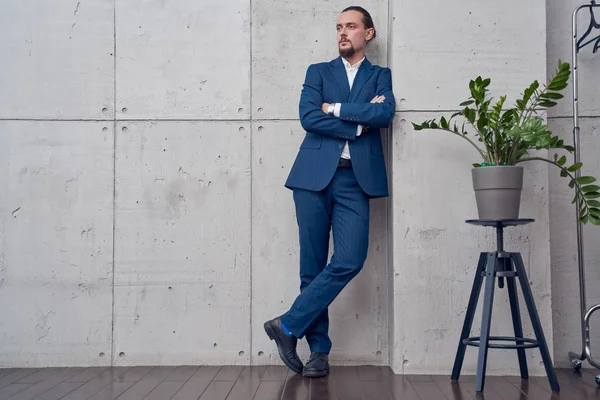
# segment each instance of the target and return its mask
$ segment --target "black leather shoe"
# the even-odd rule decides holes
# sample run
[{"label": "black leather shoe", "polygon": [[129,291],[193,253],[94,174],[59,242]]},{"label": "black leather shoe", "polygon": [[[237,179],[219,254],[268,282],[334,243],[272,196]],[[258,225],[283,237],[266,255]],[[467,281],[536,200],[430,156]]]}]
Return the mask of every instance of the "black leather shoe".
[{"label": "black leather shoe", "polygon": [[295,336],[286,334],[282,327],[280,318],[278,317],[264,323],[264,328],[269,338],[275,341],[277,346],[280,357],[286,366],[296,373],[301,374],[303,369],[303,365],[296,352],[297,340]]},{"label": "black leather shoe", "polygon": [[303,376],[309,378],[316,378],[323,377],[327,375],[329,371],[328,355],[325,353],[314,352],[310,354],[310,358],[303,370]]}]

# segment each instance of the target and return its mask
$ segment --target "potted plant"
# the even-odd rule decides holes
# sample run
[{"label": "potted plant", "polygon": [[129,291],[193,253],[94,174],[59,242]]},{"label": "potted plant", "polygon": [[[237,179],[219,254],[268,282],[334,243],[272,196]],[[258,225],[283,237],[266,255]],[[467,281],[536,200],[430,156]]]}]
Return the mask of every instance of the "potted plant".
[{"label": "potted plant", "polygon": [[[575,176],[576,172],[581,169],[582,163],[567,164],[567,156],[555,154],[550,159],[528,153],[533,150],[550,149],[560,149],[572,153],[576,150],[551,133],[540,113],[551,107],[557,105],[556,101],[564,97],[559,92],[567,87],[571,71],[568,63],[559,60],[557,70],[547,86],[541,87],[537,80],[528,87],[512,108],[505,108],[506,96],[502,96],[495,104],[493,98],[488,96],[488,90],[491,80],[478,77],[468,83],[471,95],[468,100],[460,104],[461,110],[455,113],[448,119],[444,117],[425,121],[420,124],[413,123],[414,130],[435,129],[447,131],[464,139],[474,147],[481,158],[481,162],[473,164],[472,176],[479,217],[483,219],[518,218],[523,177],[523,167],[516,164],[528,161],[543,161],[558,167],[561,176],[569,179],[568,186],[575,191],[573,203],[578,202],[580,211],[578,222],[600,225],[600,186],[595,185],[596,179],[590,176]],[[458,117],[462,120],[462,127],[454,119]]]}]

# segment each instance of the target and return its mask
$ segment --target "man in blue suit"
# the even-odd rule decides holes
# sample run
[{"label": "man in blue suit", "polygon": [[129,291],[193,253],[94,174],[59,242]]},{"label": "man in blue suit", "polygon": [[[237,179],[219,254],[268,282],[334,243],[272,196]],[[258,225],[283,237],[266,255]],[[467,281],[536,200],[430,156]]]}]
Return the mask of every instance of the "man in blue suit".
[{"label": "man in blue suit", "polygon": [[[264,324],[265,330],[271,340],[275,340],[281,358],[290,369],[307,377],[319,377],[327,375],[329,370],[328,357],[332,344],[328,334],[328,307],[345,286],[360,272],[367,257],[369,226],[369,199],[388,195],[387,179],[379,129],[388,127],[394,116],[395,106],[390,69],[373,65],[365,58],[366,45],[377,35],[370,14],[361,7],[349,7],[340,14],[336,28],[340,57],[330,62],[310,65],[307,71],[299,106],[300,120],[306,134],[285,185],[293,191],[299,230],[300,256],[300,294],[286,313]],[[306,337],[312,353],[305,367],[296,352],[297,339]],[[334,253],[327,265],[330,228],[333,234]]]}]

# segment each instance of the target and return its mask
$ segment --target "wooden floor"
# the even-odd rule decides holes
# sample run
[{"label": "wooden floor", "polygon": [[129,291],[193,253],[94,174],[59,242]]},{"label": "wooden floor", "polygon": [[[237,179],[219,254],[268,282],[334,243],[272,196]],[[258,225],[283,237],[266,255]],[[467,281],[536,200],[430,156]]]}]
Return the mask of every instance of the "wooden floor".
[{"label": "wooden floor", "polygon": [[44,400],[81,400],[85,399],[102,400],[166,400],[170,399],[179,400],[237,400],[304,399],[371,400],[386,399],[419,400],[470,399],[483,398],[491,400],[564,399],[582,400],[600,398],[594,378],[596,370],[585,370],[577,373],[570,370],[557,370],[561,389],[560,394],[551,394],[546,378],[534,377],[524,381],[517,377],[487,377],[484,396],[476,396],[474,376],[462,376],[459,384],[452,384],[447,376],[409,376],[394,375],[388,367],[332,367],[329,377],[318,379],[307,379],[293,373],[283,366],[255,367],[208,367],[182,366],[175,367],[55,368],[33,369],[0,369],[0,399],[23,400],[35,399]]}]

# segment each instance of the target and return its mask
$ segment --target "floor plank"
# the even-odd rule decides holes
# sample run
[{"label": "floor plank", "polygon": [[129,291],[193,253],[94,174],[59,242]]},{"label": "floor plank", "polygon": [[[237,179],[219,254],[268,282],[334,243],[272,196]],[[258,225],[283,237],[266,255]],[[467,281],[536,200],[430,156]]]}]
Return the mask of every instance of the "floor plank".
[{"label": "floor plank", "polygon": [[66,382],[60,384],[49,390],[37,397],[36,396],[36,400],[56,400],[61,399],[68,394],[72,392],[80,387],[85,383],[81,382]]},{"label": "floor plank", "polygon": [[65,368],[43,368],[36,372],[25,377],[17,382],[15,383],[29,383],[33,384],[38,383],[55,374],[63,370]]},{"label": "floor plank", "polygon": [[228,396],[226,400],[245,400],[252,399],[256,393],[267,368],[266,366],[246,366],[243,370]]},{"label": "floor plank", "polygon": [[398,400],[421,400],[411,383],[406,376],[400,375],[393,375],[388,377],[385,383],[392,398]]},{"label": "floor plank", "polygon": [[384,382],[384,377],[382,373],[382,368],[374,366],[358,366],[357,369],[359,380],[363,382]]},{"label": "floor plank", "polygon": [[309,395],[310,400],[338,400],[337,392],[335,386],[335,380],[331,372],[328,376],[320,378],[315,378],[310,380]]},{"label": "floor plank", "polygon": [[194,374],[199,368],[198,366],[180,366],[175,369],[176,370],[163,381],[165,382],[187,382]]},{"label": "floor plank", "polygon": [[11,400],[31,400],[35,398],[39,395],[49,390],[68,379],[82,372],[86,368],[64,368],[58,372],[49,376],[45,379],[35,384],[33,384],[27,389],[12,397]]},{"label": "floor plank", "polygon": [[166,367],[157,367],[152,370],[132,386],[119,397],[119,400],[142,400],[158,386],[165,379],[174,371],[176,367],[172,366]]},{"label": "floor plank", "polygon": [[135,382],[125,381],[113,381],[103,389],[98,392],[88,400],[113,400],[118,398],[122,394],[130,388]]},{"label": "floor plank", "polygon": [[22,368],[24,369],[19,369],[1,378],[0,379],[0,388],[10,384],[14,383],[27,377],[28,376],[33,374],[39,371],[39,369],[29,368]]},{"label": "floor plank", "polygon": [[14,372],[18,370],[18,368],[3,368],[1,369],[0,370],[0,378],[4,376]]},{"label": "floor plank", "polygon": [[202,395],[199,400],[225,400],[232,388],[235,382],[217,381],[213,381],[206,389]]},{"label": "floor plank", "polygon": [[16,394],[25,390],[31,386],[31,384],[23,384],[13,383],[15,384],[10,384],[0,389],[0,400],[5,400]]},{"label": "floor plank", "polygon": [[[467,390],[466,385],[471,384],[470,382],[466,381],[459,383],[452,382],[449,376],[441,375],[432,375],[431,377],[445,397],[450,400],[471,400],[475,399],[475,396]],[[517,389],[513,387],[515,390]],[[517,392],[521,392],[517,390]]]},{"label": "floor plank", "polygon": [[244,367],[242,366],[223,366],[217,375],[214,379],[214,381],[220,381],[235,382],[240,375]]},{"label": "floor plank", "polygon": [[200,396],[207,388],[220,369],[220,367],[214,367],[200,367],[194,374],[175,395],[171,400],[197,400]]},{"label": "floor plank", "polygon": [[285,381],[289,372],[294,373],[285,366],[275,365],[273,366],[269,366],[267,367],[262,380],[265,381]]},{"label": "floor plank", "polygon": [[146,398],[145,396],[144,400],[162,400],[169,399],[177,393],[181,388],[184,384],[184,382],[161,382]]},{"label": "floor plank", "polygon": [[300,374],[293,374],[289,375],[284,387],[282,396],[282,400],[309,400],[309,392],[310,380],[304,377]]},{"label": "floor plank", "polygon": [[365,399],[362,393],[357,368],[348,366],[336,366],[331,368],[334,370],[335,387],[337,392],[338,399],[351,400],[361,400]]},{"label": "floor plank", "polygon": [[90,367],[85,369],[80,373],[66,380],[66,382],[87,382],[93,379],[103,372],[110,368],[108,367]]},{"label": "floor plank", "polygon": [[253,399],[256,400],[280,400],[284,389],[285,381],[266,381],[262,380],[260,384],[258,389]]},{"label": "floor plank", "polygon": [[96,394],[128,371],[128,368],[109,368],[94,378],[80,386],[75,390],[69,393],[63,400],[77,400],[86,399]]},{"label": "floor plank", "polygon": [[445,399],[445,396],[437,385],[430,378],[430,381],[419,380],[417,381],[411,381],[411,384],[415,390],[421,400]]}]

